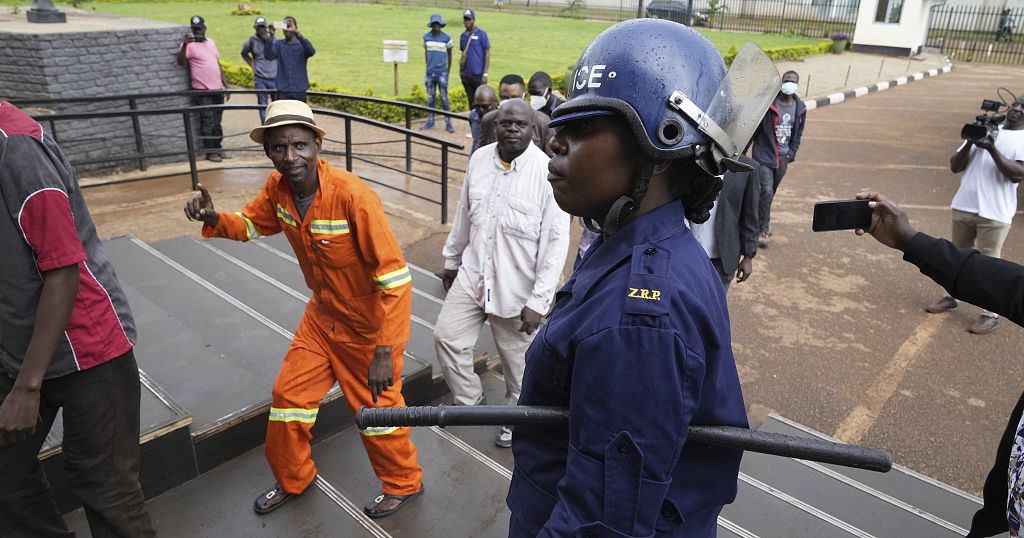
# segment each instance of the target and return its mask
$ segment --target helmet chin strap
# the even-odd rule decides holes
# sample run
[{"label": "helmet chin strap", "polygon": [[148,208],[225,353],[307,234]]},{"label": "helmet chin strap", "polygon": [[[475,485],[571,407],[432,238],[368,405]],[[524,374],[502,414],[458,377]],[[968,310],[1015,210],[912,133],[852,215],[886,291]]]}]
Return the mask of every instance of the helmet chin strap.
[{"label": "helmet chin strap", "polygon": [[623,195],[613,203],[604,220],[603,225],[599,227],[589,219],[584,220],[585,226],[593,232],[601,234],[607,238],[619,230],[622,219],[638,208],[647,192],[650,180],[653,174],[655,162],[647,158],[641,166],[639,176],[634,189],[630,196]]}]

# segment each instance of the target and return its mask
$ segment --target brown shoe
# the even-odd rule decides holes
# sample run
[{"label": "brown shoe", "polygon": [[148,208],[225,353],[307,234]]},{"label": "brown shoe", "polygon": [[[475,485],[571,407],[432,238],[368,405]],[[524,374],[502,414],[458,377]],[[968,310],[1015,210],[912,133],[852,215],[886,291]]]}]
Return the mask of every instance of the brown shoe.
[{"label": "brown shoe", "polygon": [[223,158],[220,154],[216,153],[209,153],[211,154],[207,154],[206,158],[208,161],[215,162],[220,162],[224,159]]},{"label": "brown shoe", "polygon": [[945,296],[933,304],[925,308],[926,312],[935,314],[942,313],[954,310],[958,308],[958,301],[950,296]]},{"label": "brown shoe", "polygon": [[285,492],[279,484],[275,484],[272,488],[258,497],[254,503],[254,511],[258,514],[266,514],[278,508],[293,497],[298,496]]},{"label": "brown shoe", "polygon": [[993,332],[999,328],[1000,322],[998,317],[990,316],[983,314],[973,323],[969,326],[968,331],[974,334],[984,335]]}]

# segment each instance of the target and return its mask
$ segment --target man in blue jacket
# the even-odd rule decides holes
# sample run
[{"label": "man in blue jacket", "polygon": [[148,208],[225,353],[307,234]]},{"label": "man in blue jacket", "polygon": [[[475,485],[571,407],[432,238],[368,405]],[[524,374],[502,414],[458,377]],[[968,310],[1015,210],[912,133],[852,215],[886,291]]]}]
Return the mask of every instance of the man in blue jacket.
[{"label": "man in blue jacket", "polygon": [[759,164],[760,201],[758,210],[759,218],[759,246],[763,247],[767,246],[771,234],[770,225],[770,215],[773,198],[788,168],[788,164],[794,161],[799,148],[806,117],[806,108],[802,100],[797,96],[799,76],[795,71],[788,71],[782,75],[781,90],[762,121],[752,140],[752,156]]},{"label": "man in blue jacket", "polygon": [[460,36],[460,75],[470,106],[472,105],[476,90],[480,86],[488,83],[488,72],[490,61],[490,50],[491,46],[486,32],[475,25],[475,12],[471,9],[466,9],[463,14],[463,20],[466,30]]},{"label": "man in blue jacket", "polygon": [[317,52],[310,41],[300,34],[297,28],[297,23],[295,17],[284,17],[285,26],[284,30],[285,40],[274,41],[273,46],[267,49],[265,57],[269,60],[278,60],[278,66],[276,82],[277,91],[276,100],[298,100],[306,103],[309,84],[307,68],[308,59]]}]

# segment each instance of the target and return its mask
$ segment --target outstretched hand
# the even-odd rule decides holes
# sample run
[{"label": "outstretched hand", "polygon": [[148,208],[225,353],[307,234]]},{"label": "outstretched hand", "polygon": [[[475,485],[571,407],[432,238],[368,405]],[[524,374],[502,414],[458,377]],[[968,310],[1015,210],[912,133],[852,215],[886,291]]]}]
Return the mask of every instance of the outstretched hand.
[{"label": "outstretched hand", "polygon": [[211,196],[206,188],[201,184],[197,184],[198,194],[194,194],[192,198],[186,203],[184,210],[187,217],[190,221],[199,220],[212,227],[216,227],[219,221],[219,216],[214,207]]},{"label": "outstretched hand", "polygon": [[876,192],[866,192],[857,194],[856,198],[862,200],[870,200],[869,205],[872,210],[871,224],[868,230],[858,229],[854,232],[860,236],[868,233],[885,246],[903,251],[918,232],[911,224],[907,213],[900,206]]},{"label": "outstretched hand", "polygon": [[377,345],[374,351],[374,355],[369,368],[368,375],[368,386],[371,392],[372,401],[376,405],[378,401],[378,396],[382,394],[393,385],[395,376],[392,359],[392,346]]}]

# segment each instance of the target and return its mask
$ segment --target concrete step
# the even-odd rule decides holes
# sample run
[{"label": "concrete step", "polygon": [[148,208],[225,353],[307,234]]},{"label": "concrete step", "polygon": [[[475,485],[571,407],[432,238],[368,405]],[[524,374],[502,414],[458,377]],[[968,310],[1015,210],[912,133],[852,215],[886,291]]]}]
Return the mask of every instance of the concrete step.
[{"label": "concrete step", "polygon": [[[290,501],[268,516],[257,515],[252,508],[255,498],[274,484],[274,478],[266,464],[262,449],[253,449],[190,482],[186,483],[147,503],[149,511],[158,535],[197,538],[220,538],[263,537],[267,538],[337,536],[356,538],[381,538],[388,535],[374,532],[375,526],[368,518],[353,517],[353,513],[361,513],[361,499],[347,499],[336,495],[329,478],[323,475],[301,496]],[[91,536],[84,512],[79,510],[65,517],[71,529],[81,538]]]},{"label": "concrete step", "polygon": [[[144,372],[140,371],[141,388],[140,409],[140,468],[147,470],[140,477],[140,482],[147,497],[156,496],[198,475],[192,448],[192,441],[189,428],[193,418]],[[66,512],[76,508],[81,505],[71,494],[64,470],[63,447],[63,414],[59,412],[40,452],[39,457],[49,480],[59,508]]]},{"label": "concrete step", "polygon": [[[833,481],[852,482],[856,487],[882,493],[926,514],[930,514],[962,529],[969,529],[972,516],[981,506],[981,499],[939,481],[895,464],[891,472],[883,473],[826,464],[805,464],[809,470],[813,470],[821,478],[827,477]],[[803,437],[813,437],[832,441],[836,439],[772,413],[759,430]]]}]

